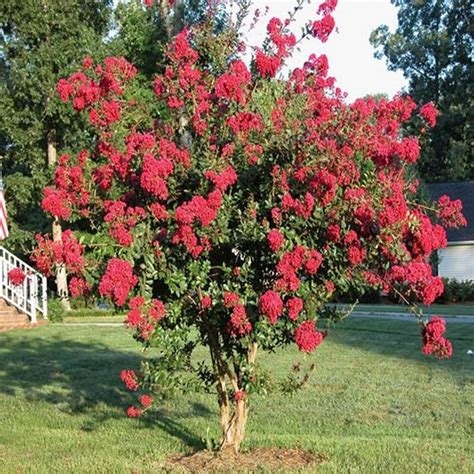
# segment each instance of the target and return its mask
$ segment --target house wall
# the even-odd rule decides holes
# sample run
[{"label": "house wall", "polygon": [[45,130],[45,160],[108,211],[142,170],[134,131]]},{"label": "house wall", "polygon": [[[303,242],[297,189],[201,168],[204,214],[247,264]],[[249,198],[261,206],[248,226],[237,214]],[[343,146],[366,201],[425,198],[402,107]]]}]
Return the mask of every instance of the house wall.
[{"label": "house wall", "polygon": [[438,271],[438,276],[449,278],[455,278],[458,280],[474,280],[474,241],[470,241],[468,242],[457,242],[449,243],[448,247],[438,251],[439,260]]}]

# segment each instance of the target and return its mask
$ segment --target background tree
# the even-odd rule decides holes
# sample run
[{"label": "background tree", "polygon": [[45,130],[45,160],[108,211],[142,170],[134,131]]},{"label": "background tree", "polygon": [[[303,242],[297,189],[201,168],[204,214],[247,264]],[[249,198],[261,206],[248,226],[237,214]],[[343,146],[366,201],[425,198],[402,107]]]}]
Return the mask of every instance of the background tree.
[{"label": "background tree", "polygon": [[[35,233],[43,230],[50,225],[40,208],[41,190],[50,177],[50,168],[54,168],[57,163],[57,149],[75,151],[89,136],[86,122],[66,108],[58,99],[56,89],[58,78],[76,69],[85,56],[103,54],[104,35],[108,31],[112,0],[27,0],[20,2],[5,0],[0,3],[0,64],[2,79],[0,86],[0,153],[5,180],[11,234],[5,245],[19,255],[27,254],[31,248]],[[67,289],[64,268],[59,268],[56,277],[58,291],[67,307]],[[61,230],[59,219],[53,221],[53,233],[56,239],[61,240]]]},{"label": "background tree", "polygon": [[[208,0],[188,0],[176,2],[171,6],[168,0],[157,0],[149,2],[149,6],[144,9],[143,0],[132,0],[118,3],[114,11],[115,31],[108,47],[109,55],[123,56],[137,67],[138,73],[149,79],[162,70],[164,61],[165,45],[170,38],[178,33],[184,28],[202,22],[205,17],[208,6]],[[225,5],[222,5],[216,12],[216,29],[220,30],[224,27],[226,19]],[[173,15],[169,14],[172,9]]]},{"label": "background tree", "polygon": [[[112,0],[76,1],[56,1],[44,0],[39,2],[23,2],[19,5],[10,1],[2,2],[0,9],[1,56],[0,61],[0,153],[5,178],[10,228],[10,237],[4,244],[20,256],[27,256],[32,248],[35,233],[45,231],[50,225],[40,206],[42,191],[51,174],[50,167],[54,167],[58,146],[62,151],[77,152],[85,142],[91,140],[94,132],[87,122],[62,105],[55,91],[57,81],[77,68],[85,56],[89,56],[99,60],[107,55],[125,56],[140,67],[140,78],[149,79],[160,70],[163,59],[163,45],[176,30],[202,19],[206,6],[204,0],[189,0],[172,4],[166,0],[151,2],[148,7],[136,0],[119,3],[112,13]],[[57,268],[58,294],[67,295],[64,268]],[[62,230],[56,217],[52,230],[58,240]],[[68,222],[69,226],[77,227],[75,223]],[[67,299],[63,298],[63,303],[68,306]]]},{"label": "background tree", "polygon": [[398,9],[398,26],[395,32],[391,33],[386,25],[379,26],[372,34],[370,41],[377,50],[375,54],[378,59],[385,57],[390,70],[402,70],[409,83],[409,93],[418,104],[433,101],[440,112],[437,125],[426,137],[420,161],[417,165],[422,178],[429,182],[436,181],[468,180],[474,179],[473,122],[474,118],[473,69],[472,63],[473,29],[472,0],[390,0]]}]

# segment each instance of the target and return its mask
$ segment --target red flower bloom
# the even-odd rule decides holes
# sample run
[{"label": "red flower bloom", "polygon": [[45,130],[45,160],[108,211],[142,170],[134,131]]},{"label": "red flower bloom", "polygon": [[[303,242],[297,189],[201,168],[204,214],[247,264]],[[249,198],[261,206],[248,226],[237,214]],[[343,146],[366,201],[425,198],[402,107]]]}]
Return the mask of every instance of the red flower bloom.
[{"label": "red flower bloom", "polygon": [[218,174],[211,170],[204,173],[204,176],[213,182],[217,189],[223,192],[229,187],[233,185],[237,180],[238,177],[233,167],[229,165],[219,174]]},{"label": "red flower bloom", "polygon": [[224,306],[227,308],[232,308],[237,304],[238,304],[240,298],[238,294],[231,292],[225,292],[224,295]]},{"label": "red flower bloom", "polygon": [[333,17],[329,13],[320,20],[315,21],[312,26],[312,32],[313,36],[319,39],[323,42],[326,42],[329,36],[333,30],[335,26],[335,22]]},{"label": "red flower bloom", "polygon": [[137,390],[139,385],[137,377],[134,371],[132,370],[122,370],[120,374],[120,378],[124,383],[127,389],[131,391],[135,391]]},{"label": "red flower bloom", "polygon": [[9,271],[7,275],[9,280],[14,286],[18,286],[22,284],[26,277],[26,276],[21,268],[15,267]]},{"label": "red flower bloom", "polygon": [[270,56],[263,53],[259,48],[256,53],[255,60],[255,64],[257,69],[259,73],[262,78],[273,78],[281,66],[282,62],[281,58],[276,55]]},{"label": "red flower bloom", "polygon": [[323,259],[322,254],[315,250],[310,250],[309,255],[309,256],[306,261],[305,260],[304,267],[306,272],[311,275],[315,274],[318,270],[321,264]]},{"label": "red flower bloom", "polygon": [[365,256],[365,251],[364,249],[357,246],[352,245],[348,247],[347,253],[347,257],[351,265],[355,266],[361,263],[363,260]]},{"label": "red flower bloom", "polygon": [[455,228],[467,225],[467,221],[462,213],[463,205],[460,199],[452,201],[448,195],[442,195],[438,200],[438,204],[439,208],[437,212],[437,216],[445,227]]},{"label": "red flower bloom", "polygon": [[451,358],[453,351],[451,342],[443,337],[446,330],[446,324],[445,320],[437,316],[433,316],[422,330],[422,334],[424,346],[423,347],[422,352],[427,355],[433,354],[438,358]]},{"label": "red flower bloom", "polygon": [[283,244],[285,239],[281,232],[276,229],[272,229],[267,235],[267,241],[270,248],[272,252],[277,252]]},{"label": "red flower bloom", "polygon": [[276,324],[277,320],[281,315],[283,310],[283,302],[279,294],[272,290],[268,290],[260,297],[259,304],[259,308],[260,312],[268,318],[271,324]]},{"label": "red flower bloom", "polygon": [[152,319],[156,321],[160,321],[165,315],[166,314],[166,310],[164,305],[160,300],[156,299],[152,299],[152,303],[150,308],[148,314]]},{"label": "red flower bloom", "polygon": [[341,236],[340,235],[341,230],[339,225],[335,224],[330,224],[327,229],[327,238],[332,242],[339,242]]},{"label": "red flower bloom", "polygon": [[138,282],[138,278],[133,273],[132,265],[127,261],[116,258],[112,258],[107,264],[107,268],[99,284],[99,291],[102,297],[111,297],[118,306],[124,305],[131,290]]},{"label": "red flower bloom", "polygon": [[329,280],[326,280],[324,283],[327,291],[330,295],[331,294],[335,291],[335,286],[333,282]]},{"label": "red flower bloom", "polygon": [[247,398],[247,394],[246,391],[242,390],[239,390],[235,392],[233,397],[235,402],[242,401],[240,400],[244,400]]},{"label": "red flower bloom", "polygon": [[129,305],[131,309],[139,309],[143,306],[145,302],[144,298],[140,296],[136,296],[136,297],[131,298],[129,302]]},{"label": "red flower bloom", "polygon": [[150,395],[144,394],[139,399],[140,403],[144,409],[148,408],[152,405],[153,401],[153,399]]},{"label": "red flower bloom", "polygon": [[133,418],[137,418],[141,416],[142,416],[143,413],[141,408],[133,406],[129,406],[126,411],[128,417]]},{"label": "red flower bloom", "polygon": [[252,330],[252,326],[250,322],[247,317],[246,311],[244,306],[240,304],[236,304],[233,309],[231,318],[227,326],[227,330],[230,335],[234,337],[241,337],[247,334]]},{"label": "red flower bloom", "polygon": [[312,352],[320,345],[324,338],[324,334],[316,330],[316,323],[312,320],[308,320],[299,325],[295,332],[295,341],[300,351],[305,352]]},{"label": "red flower bloom", "polygon": [[91,290],[91,286],[84,278],[76,277],[72,277],[68,285],[69,289],[70,295],[74,298],[87,294]]},{"label": "red flower bloom", "polygon": [[127,316],[126,323],[129,327],[136,327],[140,325],[143,321],[142,315],[140,310],[138,309],[132,309],[128,312]]},{"label": "red flower bloom", "polygon": [[93,63],[93,59],[90,57],[85,57],[83,60],[83,67],[86,69],[90,69],[92,67]]},{"label": "red flower bloom", "polygon": [[438,111],[432,102],[423,105],[420,110],[420,115],[427,123],[430,127],[434,127],[435,126],[437,121],[437,117],[439,113]]},{"label": "red flower bloom", "polygon": [[302,299],[298,297],[291,297],[286,303],[289,318],[293,320],[297,320],[299,315],[303,308],[304,303]]},{"label": "red flower bloom", "polygon": [[207,309],[212,306],[212,300],[210,296],[208,295],[204,295],[201,300],[201,308],[203,309]]}]

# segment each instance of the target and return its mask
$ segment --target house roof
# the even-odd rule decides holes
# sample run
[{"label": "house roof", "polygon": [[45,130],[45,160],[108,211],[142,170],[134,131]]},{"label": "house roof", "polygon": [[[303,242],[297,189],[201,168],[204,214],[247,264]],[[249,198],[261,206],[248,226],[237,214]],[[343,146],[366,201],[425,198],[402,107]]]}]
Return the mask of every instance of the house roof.
[{"label": "house roof", "polygon": [[469,181],[465,182],[436,183],[427,185],[428,191],[432,200],[436,200],[446,193],[452,200],[459,199],[463,202],[463,214],[467,221],[467,226],[456,229],[447,229],[448,242],[467,241],[474,241],[474,181]]}]

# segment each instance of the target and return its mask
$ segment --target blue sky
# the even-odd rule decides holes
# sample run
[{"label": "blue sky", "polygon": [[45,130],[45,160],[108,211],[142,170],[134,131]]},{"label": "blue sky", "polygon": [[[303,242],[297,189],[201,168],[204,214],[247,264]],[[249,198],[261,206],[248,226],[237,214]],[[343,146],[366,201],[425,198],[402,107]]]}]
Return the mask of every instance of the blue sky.
[{"label": "blue sky", "polygon": [[[320,54],[324,53],[329,57],[330,74],[337,79],[337,84],[340,88],[348,93],[348,98],[352,100],[369,94],[383,92],[392,97],[405,86],[406,82],[401,72],[392,72],[388,70],[384,60],[378,60],[373,57],[373,49],[369,42],[370,33],[381,24],[387,24],[393,32],[397,25],[397,9],[387,0],[340,0],[334,15],[338,31],[333,33],[325,44],[315,39],[311,39],[305,42],[289,63],[290,67],[300,66],[311,53]],[[264,11],[266,4],[271,8],[268,16],[261,20],[256,29],[247,35],[249,43],[257,46],[262,40],[268,20],[274,16],[285,18],[294,4],[294,0],[254,0],[254,6]],[[298,14],[297,19],[292,28],[297,34],[308,19],[316,19],[315,12],[321,0],[314,0]]]}]

